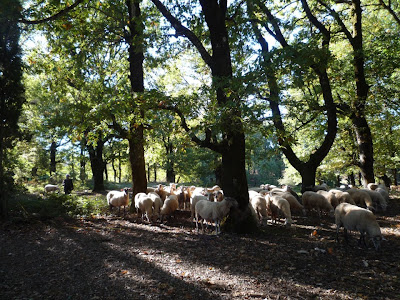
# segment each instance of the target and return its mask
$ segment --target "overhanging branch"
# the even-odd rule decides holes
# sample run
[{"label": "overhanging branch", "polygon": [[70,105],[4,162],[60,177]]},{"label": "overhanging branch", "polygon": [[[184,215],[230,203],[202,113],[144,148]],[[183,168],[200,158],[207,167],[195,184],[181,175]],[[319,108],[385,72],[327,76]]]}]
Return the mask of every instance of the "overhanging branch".
[{"label": "overhanging branch", "polygon": [[71,5],[66,7],[66,8],[51,16],[43,19],[37,20],[28,20],[24,18],[21,19],[20,22],[26,24],[32,24],[34,25],[43,23],[47,22],[52,21],[70,12],[71,11],[81,3],[86,0],[77,0]]}]

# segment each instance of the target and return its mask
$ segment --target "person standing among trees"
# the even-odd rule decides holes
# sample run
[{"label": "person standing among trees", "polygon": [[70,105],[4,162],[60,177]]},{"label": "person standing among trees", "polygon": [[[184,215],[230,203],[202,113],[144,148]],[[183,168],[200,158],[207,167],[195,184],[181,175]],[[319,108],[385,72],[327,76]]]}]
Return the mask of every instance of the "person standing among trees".
[{"label": "person standing among trees", "polygon": [[65,194],[70,194],[73,189],[73,184],[72,179],[71,179],[69,174],[67,174],[66,177],[63,182],[64,190]]}]

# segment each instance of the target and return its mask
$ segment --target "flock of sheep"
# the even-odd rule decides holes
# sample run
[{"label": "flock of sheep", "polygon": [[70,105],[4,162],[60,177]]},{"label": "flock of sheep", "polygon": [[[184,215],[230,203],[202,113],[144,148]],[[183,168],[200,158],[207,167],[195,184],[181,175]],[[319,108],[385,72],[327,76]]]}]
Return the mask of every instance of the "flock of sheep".
[{"label": "flock of sheep", "polygon": [[[347,241],[347,231],[360,231],[360,243],[365,243],[365,234],[369,237],[378,251],[380,242],[383,238],[378,224],[374,215],[374,211],[386,211],[389,195],[385,185],[369,184],[368,188],[362,189],[343,187],[336,189],[330,189],[325,184],[313,187],[311,191],[304,192],[300,198],[289,186],[282,188],[266,184],[249,190],[249,205],[260,225],[270,217],[275,224],[280,216],[285,217],[285,226],[290,226],[292,222],[292,214],[301,214],[305,216],[313,209],[320,217],[323,212],[335,218],[337,241],[340,227],[344,227],[344,233]],[[199,220],[204,231],[204,222],[211,222],[215,224],[216,233],[220,233],[220,223],[228,215],[231,208],[239,206],[234,198],[224,197],[223,192],[218,185],[212,188],[186,187],[177,188],[175,184],[167,186],[148,187],[147,193],[137,193],[132,202],[141,218],[150,222],[158,219],[162,222],[165,217],[169,216],[179,209],[191,210],[191,220],[195,219],[196,227],[198,231]],[[107,195],[107,200],[111,211],[112,207],[124,208],[129,205],[129,188],[119,191],[110,191]]]}]

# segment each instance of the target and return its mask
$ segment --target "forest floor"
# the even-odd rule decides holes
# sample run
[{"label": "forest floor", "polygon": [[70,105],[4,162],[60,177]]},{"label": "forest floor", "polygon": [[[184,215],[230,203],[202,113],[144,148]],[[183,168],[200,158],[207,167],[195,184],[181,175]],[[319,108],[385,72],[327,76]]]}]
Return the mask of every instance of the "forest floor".
[{"label": "forest floor", "polygon": [[135,215],[128,215],[124,218],[113,215],[77,219],[57,218],[45,220],[35,219],[17,219],[0,225],[0,299],[190,299],[400,299],[400,197],[392,198],[385,214],[376,214],[386,241],[382,241],[382,249],[377,253],[371,244],[366,248],[358,247],[357,234],[353,232],[349,245],[344,244],[341,234],[341,242],[336,244],[333,218],[312,216],[307,218],[296,216],[291,228],[269,223],[261,227],[259,232],[243,235],[224,233],[217,236],[211,233],[197,233],[187,211],[178,211],[175,217],[165,223],[145,224]]}]

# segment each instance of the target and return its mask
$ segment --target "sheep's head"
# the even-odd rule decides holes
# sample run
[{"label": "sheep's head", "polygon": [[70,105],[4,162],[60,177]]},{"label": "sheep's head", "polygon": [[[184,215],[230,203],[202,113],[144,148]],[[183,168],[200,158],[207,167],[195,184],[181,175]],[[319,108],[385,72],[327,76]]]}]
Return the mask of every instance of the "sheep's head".
[{"label": "sheep's head", "polygon": [[383,240],[382,236],[374,236],[376,237],[372,237],[371,240],[374,245],[376,251],[379,251],[381,246],[381,241]]}]

